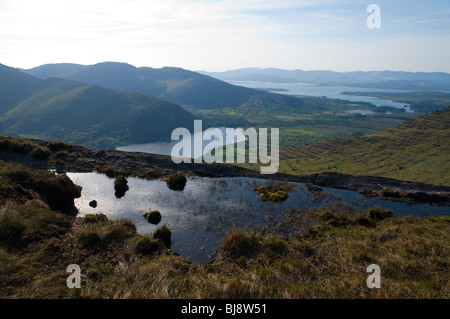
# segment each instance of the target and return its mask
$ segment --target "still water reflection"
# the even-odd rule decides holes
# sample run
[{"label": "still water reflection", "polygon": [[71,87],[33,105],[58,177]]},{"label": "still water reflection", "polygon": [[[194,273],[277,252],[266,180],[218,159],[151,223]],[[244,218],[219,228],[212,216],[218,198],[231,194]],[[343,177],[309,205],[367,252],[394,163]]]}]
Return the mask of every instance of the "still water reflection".
[{"label": "still water reflection", "polygon": [[[114,180],[98,173],[67,173],[75,184],[82,186],[82,196],[74,201],[80,216],[96,213],[102,213],[113,219],[123,218],[132,221],[140,234],[151,234],[158,227],[165,224],[172,229],[172,249],[176,252],[192,261],[199,262],[207,262],[218,248],[227,231],[233,228],[258,229],[267,225],[267,215],[280,219],[283,211],[289,208],[319,207],[331,203],[345,203],[363,209],[373,206],[379,206],[392,209],[396,215],[408,215],[423,216],[448,214],[448,207],[435,207],[425,204],[409,206],[405,204],[364,198],[357,192],[323,187],[324,198],[319,198],[316,194],[309,192],[304,184],[296,183],[287,200],[279,203],[262,202],[258,194],[252,190],[257,186],[267,185],[274,182],[268,180],[251,178],[188,178],[185,189],[181,192],[169,190],[164,181],[128,178],[129,191],[122,198],[117,199],[114,194]],[[148,223],[142,215],[151,210],[159,210],[162,215],[161,223],[157,226]],[[89,202],[95,199],[99,205],[95,208],[90,207]]]}]

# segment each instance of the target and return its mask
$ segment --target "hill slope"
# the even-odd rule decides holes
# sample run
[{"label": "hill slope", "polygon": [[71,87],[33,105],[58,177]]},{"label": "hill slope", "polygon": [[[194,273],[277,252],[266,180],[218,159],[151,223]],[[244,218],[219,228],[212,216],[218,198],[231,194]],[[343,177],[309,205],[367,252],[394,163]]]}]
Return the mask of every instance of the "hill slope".
[{"label": "hill slope", "polygon": [[[256,97],[264,102],[267,98],[268,104],[277,94],[236,86],[199,73],[173,67],[166,67],[159,69],[145,67],[137,68],[129,64],[112,62],[106,62],[88,66],[68,64],[54,64],[44,65],[25,71],[30,74],[42,78],[59,77],[90,84],[100,85],[116,89],[138,92],[152,95],[174,103],[204,109],[210,109],[237,106],[251,102]],[[279,96],[280,104],[297,107],[302,105],[298,98],[286,96]]]},{"label": "hill slope", "polygon": [[[178,105],[144,94],[120,91],[56,78],[41,80],[30,76],[14,69],[3,66],[0,69],[0,80],[9,83],[8,91],[4,90],[0,91],[0,124],[1,134],[57,140],[98,148],[114,147],[120,145],[168,140],[173,129],[180,126],[190,128],[193,124],[193,116]],[[11,77],[18,80],[12,82],[8,82]],[[27,88],[22,92],[20,88]]]},{"label": "hill slope", "polygon": [[1,64],[0,65],[0,115],[8,111],[12,108],[18,103],[30,96],[37,88],[40,81],[39,79]]},{"label": "hill slope", "polygon": [[354,175],[365,175],[378,176],[441,185],[450,186],[450,167],[449,163],[450,145],[450,106],[444,110],[425,115],[419,118],[407,121],[397,127],[367,136],[339,138],[285,149],[281,151],[281,166],[280,171],[292,174],[306,174],[330,171]]}]

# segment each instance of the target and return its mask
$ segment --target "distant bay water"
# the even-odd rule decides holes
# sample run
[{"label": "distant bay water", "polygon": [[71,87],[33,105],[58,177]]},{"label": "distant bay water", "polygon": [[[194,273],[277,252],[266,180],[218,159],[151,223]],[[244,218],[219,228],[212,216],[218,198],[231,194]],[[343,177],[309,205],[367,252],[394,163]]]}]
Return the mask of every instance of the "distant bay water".
[{"label": "distant bay water", "polygon": [[[369,88],[338,86],[326,86],[304,83],[286,83],[270,82],[248,81],[227,81],[231,84],[256,89],[263,89],[273,93],[305,96],[324,97],[354,102],[365,102],[370,103],[376,106],[389,106],[399,108],[405,108],[409,113],[409,104],[392,101],[369,96],[361,96],[342,94],[342,92],[387,92],[389,93],[412,92],[407,90],[377,89]],[[117,150],[132,152],[140,152],[164,155],[171,155],[171,151],[173,147],[179,141],[172,141],[170,142],[157,142],[142,144],[136,144],[117,147]],[[207,153],[218,144],[210,144],[211,141],[203,141],[203,155]],[[374,112],[363,110],[355,110],[348,112],[363,114],[373,114]],[[245,140],[245,137],[241,136],[236,142]],[[222,127],[221,130],[225,137],[225,128]]]},{"label": "distant bay water", "polygon": [[342,94],[344,92],[382,92],[393,93],[412,92],[408,90],[378,89],[372,88],[337,86],[328,86],[304,83],[285,83],[271,82],[249,81],[227,81],[231,84],[256,89],[263,89],[273,93],[295,95],[303,96],[324,97],[335,99],[339,99],[354,102],[365,102],[370,103],[376,106],[389,106],[399,108],[404,108],[409,111],[408,105],[410,104],[381,99],[369,96],[361,96]]}]

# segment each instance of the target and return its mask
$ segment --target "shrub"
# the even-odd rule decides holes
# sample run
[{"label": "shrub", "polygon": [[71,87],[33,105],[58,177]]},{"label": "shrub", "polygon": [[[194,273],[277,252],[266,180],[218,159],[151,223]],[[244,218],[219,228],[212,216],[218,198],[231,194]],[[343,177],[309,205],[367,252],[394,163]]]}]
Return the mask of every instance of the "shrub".
[{"label": "shrub", "polygon": [[66,162],[60,159],[57,159],[55,162],[56,166],[57,165],[63,166],[66,165]]},{"label": "shrub", "polygon": [[377,207],[373,207],[368,209],[367,213],[367,217],[370,219],[375,220],[382,220],[386,218],[389,218],[394,216],[392,211],[388,209],[384,210],[384,209],[378,206]]},{"label": "shrub", "polygon": [[33,242],[39,241],[43,239],[57,236],[67,231],[71,225],[71,219],[62,214],[43,207],[36,207],[29,205],[8,205],[4,207],[0,216],[0,242],[9,245],[19,246]]},{"label": "shrub", "polygon": [[253,297],[251,292],[252,290],[251,284],[238,278],[233,278],[228,282],[224,285],[222,294],[221,298],[228,299],[250,299]]},{"label": "shrub", "polygon": [[310,243],[303,241],[299,241],[301,242],[297,242],[294,246],[294,249],[299,253],[300,253],[302,257],[309,257],[313,255],[314,255],[315,251],[313,247],[312,247]]},{"label": "shrub", "polygon": [[362,226],[371,228],[376,227],[376,222],[364,216],[362,216],[356,219],[357,224]]},{"label": "shrub", "polygon": [[107,215],[101,214],[87,214],[84,218],[85,223],[91,223],[104,222],[108,220],[106,216]]},{"label": "shrub", "polygon": [[279,237],[274,235],[270,235],[264,240],[263,245],[263,250],[266,255],[270,257],[272,257],[278,255],[284,255],[288,250],[288,244],[286,241]]},{"label": "shrub", "polygon": [[259,186],[254,188],[254,191],[258,193],[263,201],[279,202],[282,201],[286,200],[288,197],[288,191],[291,191],[294,187],[294,185],[290,184],[282,183],[278,183],[278,184],[270,186]]},{"label": "shrub", "polygon": [[32,175],[31,171],[27,168],[26,167],[16,166],[14,170],[9,170],[11,171],[7,172],[7,176],[11,179],[15,181],[24,182],[22,181],[27,181],[31,179],[32,179]]},{"label": "shrub", "polygon": [[154,239],[158,239],[162,241],[166,246],[168,248],[170,248],[171,244],[171,230],[165,224],[164,226],[157,228],[154,233],[153,236]]},{"label": "shrub", "polygon": [[77,234],[78,240],[78,241],[82,246],[84,248],[91,248],[101,241],[101,238],[97,231],[90,230],[85,230]]},{"label": "shrub", "polygon": [[49,148],[47,147],[36,147],[30,154],[33,158],[40,159],[46,158],[50,156],[51,154],[51,152]]},{"label": "shrub", "polygon": [[321,211],[314,213],[313,216],[318,219],[323,221],[327,221],[334,220],[338,218],[335,214],[329,211]]},{"label": "shrub", "polygon": [[263,201],[279,202],[282,201],[286,200],[288,197],[287,192],[283,191],[276,191],[274,192],[264,192],[260,193],[260,196]]},{"label": "shrub", "polygon": [[114,182],[115,196],[118,198],[120,198],[124,196],[126,192],[129,188],[127,183],[127,179],[122,175],[121,175],[117,177]]},{"label": "shrub", "polygon": [[119,224],[117,224],[112,226],[104,233],[103,237],[103,241],[106,243],[110,243],[116,241],[121,241],[126,239],[132,236],[132,232],[130,232],[130,230],[127,226]]},{"label": "shrub", "polygon": [[258,252],[260,248],[260,240],[255,234],[251,233],[247,233],[241,230],[231,230],[226,236],[223,242],[221,249],[224,254],[228,257],[235,259],[242,257],[250,258]]},{"label": "shrub", "polygon": [[19,244],[21,240],[26,227],[23,222],[19,219],[13,216],[9,215],[2,215],[0,219],[0,244],[4,244],[10,246]]},{"label": "shrub", "polygon": [[176,173],[169,175],[166,179],[166,183],[169,188],[170,189],[176,191],[180,191],[184,190],[187,180],[185,175],[181,173]]},{"label": "shrub", "polygon": [[97,166],[95,168],[96,171],[100,173],[104,174],[110,178],[115,178],[121,175],[126,175],[126,173],[109,166],[106,165],[108,164],[98,164],[97,162]]},{"label": "shrub", "polygon": [[161,220],[161,213],[158,211],[151,211],[145,214],[144,215],[144,216],[148,222],[157,225]]},{"label": "shrub", "polygon": [[30,143],[24,141],[14,140],[10,145],[11,150],[16,153],[23,154],[29,154],[33,149],[34,145]]},{"label": "shrub", "polygon": [[54,141],[47,144],[47,146],[51,151],[68,150],[72,150],[73,146],[67,143],[58,141]]},{"label": "shrub", "polygon": [[134,247],[134,251],[136,254],[147,255],[153,255],[165,249],[164,243],[160,240],[158,239],[152,239],[148,237],[144,236],[141,236],[136,242],[135,246]]},{"label": "shrub", "polygon": [[56,152],[53,156],[54,158],[59,159],[63,158],[67,158],[69,154],[67,151],[60,151]]},{"label": "shrub", "polygon": [[0,137],[0,149],[10,149],[10,140],[8,138],[1,136]]}]

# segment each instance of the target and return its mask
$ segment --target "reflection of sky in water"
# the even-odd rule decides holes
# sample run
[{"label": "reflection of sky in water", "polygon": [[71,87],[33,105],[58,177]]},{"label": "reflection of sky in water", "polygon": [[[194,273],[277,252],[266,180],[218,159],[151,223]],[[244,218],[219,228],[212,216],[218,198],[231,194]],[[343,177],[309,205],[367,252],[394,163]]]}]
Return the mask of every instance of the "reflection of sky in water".
[{"label": "reflection of sky in water", "polygon": [[[435,207],[425,204],[408,206],[404,203],[392,202],[364,198],[358,192],[336,189],[322,188],[326,195],[321,199],[307,190],[304,184],[296,183],[295,190],[290,192],[287,200],[279,203],[262,202],[258,194],[253,191],[254,187],[269,184],[269,180],[248,178],[197,178],[189,179],[183,192],[171,191],[162,180],[154,180],[150,181],[136,178],[128,178],[129,191],[120,200],[114,196],[114,180],[100,174],[92,173],[67,173],[74,183],[83,187],[81,198],[75,200],[75,204],[79,210],[81,216],[91,213],[102,213],[114,219],[123,218],[130,220],[135,224],[139,233],[149,235],[158,227],[165,224],[172,229],[172,249],[193,261],[206,262],[217,248],[226,231],[232,228],[245,228],[251,224],[257,227],[266,226],[266,215],[270,214],[276,217],[281,217],[281,213],[288,208],[319,207],[329,203],[344,202],[363,209],[373,206],[379,206],[392,209],[396,215],[409,215],[424,216],[449,214],[448,207]],[[149,224],[142,215],[151,210],[159,210],[163,216],[159,226]],[[89,202],[95,199],[99,203],[95,209],[89,206]]]},{"label": "reflection of sky in water", "polygon": [[[136,144],[118,147],[115,149],[129,152],[140,152],[164,155],[171,155],[172,149],[174,146],[180,142],[180,140],[175,140],[170,142],[157,142],[142,144]],[[202,140],[202,149],[203,154],[208,154],[212,150],[217,147],[221,149],[224,144],[227,144],[226,127],[222,127],[218,129],[222,132],[222,136],[213,136],[216,138],[209,140],[203,140],[202,139],[203,135],[205,131],[199,133],[195,133],[191,132],[191,153],[193,158],[200,157],[201,154],[196,155],[194,152],[194,141],[197,140]],[[246,138],[240,130],[236,130],[234,140],[236,142],[246,141]],[[183,154],[176,154],[176,156],[180,156]],[[185,153],[185,157],[192,157],[187,155]],[[231,141],[234,138],[230,137]],[[209,128],[205,128],[206,131]]]}]

